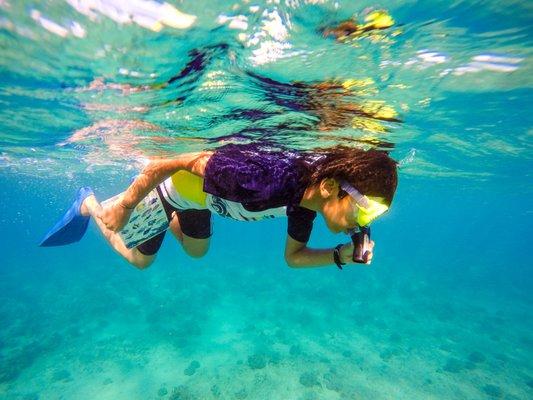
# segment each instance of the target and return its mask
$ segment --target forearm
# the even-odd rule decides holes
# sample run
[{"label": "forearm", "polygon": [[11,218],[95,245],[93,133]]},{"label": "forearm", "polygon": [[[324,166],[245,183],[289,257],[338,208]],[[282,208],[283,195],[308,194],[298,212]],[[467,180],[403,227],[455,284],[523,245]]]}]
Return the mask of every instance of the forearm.
[{"label": "forearm", "polygon": [[295,268],[308,268],[330,266],[335,265],[333,257],[333,248],[327,249],[314,249],[306,247],[303,247],[286,258],[287,263],[290,267]]},{"label": "forearm", "polygon": [[158,185],[170,176],[180,170],[187,170],[202,176],[205,166],[205,162],[202,162],[200,168],[196,164],[207,153],[188,153],[172,159],[164,159],[152,160],[142,171],[124,193],[121,203],[123,207],[130,209],[135,207],[144,197]]}]

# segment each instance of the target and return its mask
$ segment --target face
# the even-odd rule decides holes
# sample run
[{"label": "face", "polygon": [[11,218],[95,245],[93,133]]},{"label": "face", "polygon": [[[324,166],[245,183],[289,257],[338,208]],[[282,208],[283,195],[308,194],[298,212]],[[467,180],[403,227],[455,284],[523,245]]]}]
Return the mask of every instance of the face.
[{"label": "face", "polygon": [[330,231],[337,233],[343,232],[348,233],[348,231],[357,227],[356,217],[357,213],[357,208],[354,201],[350,196],[346,196],[340,199],[338,197],[338,187],[331,191],[331,193],[325,200],[322,210],[322,214],[327,225]]}]

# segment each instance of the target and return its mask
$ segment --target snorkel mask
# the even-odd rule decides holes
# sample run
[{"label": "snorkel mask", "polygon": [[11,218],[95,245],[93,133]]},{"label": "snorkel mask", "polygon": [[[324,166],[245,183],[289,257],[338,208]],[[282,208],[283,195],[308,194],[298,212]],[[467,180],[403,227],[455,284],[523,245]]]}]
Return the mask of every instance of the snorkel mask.
[{"label": "snorkel mask", "polygon": [[389,208],[380,197],[374,197],[362,195],[358,190],[346,182],[342,181],[340,185],[341,189],[345,191],[354,199],[358,210],[356,218],[357,224],[361,227],[367,226],[374,220],[386,212]]},{"label": "snorkel mask", "polygon": [[362,195],[358,190],[346,182],[342,181],[339,187],[348,193],[354,200],[356,204],[357,210],[356,220],[358,227],[349,232],[354,246],[353,257],[353,261],[359,263],[367,263],[369,251],[368,246],[370,242],[370,229],[369,224],[374,220],[386,212],[390,208],[384,204],[382,198]]}]

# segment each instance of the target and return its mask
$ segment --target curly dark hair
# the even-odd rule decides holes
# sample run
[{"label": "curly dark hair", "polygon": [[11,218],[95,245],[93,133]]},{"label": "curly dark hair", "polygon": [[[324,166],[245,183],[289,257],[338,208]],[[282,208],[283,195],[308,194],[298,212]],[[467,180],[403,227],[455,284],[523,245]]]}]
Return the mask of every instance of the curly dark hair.
[{"label": "curly dark hair", "polygon": [[[381,150],[366,150],[344,146],[337,146],[332,148],[316,149],[307,154],[322,156],[311,164],[308,163],[308,173],[307,180],[309,185],[317,184],[327,178],[333,178],[339,181],[344,180],[353,186],[364,195],[382,197],[389,206],[391,204],[397,187],[397,162],[390,157],[387,151]],[[341,196],[347,194],[343,190]]]}]

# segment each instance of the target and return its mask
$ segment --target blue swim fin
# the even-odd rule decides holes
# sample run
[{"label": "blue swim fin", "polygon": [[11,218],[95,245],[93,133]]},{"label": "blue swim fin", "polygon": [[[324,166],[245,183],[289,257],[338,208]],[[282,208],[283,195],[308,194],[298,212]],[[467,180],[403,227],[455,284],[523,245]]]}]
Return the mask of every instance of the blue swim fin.
[{"label": "blue swim fin", "polygon": [[78,191],[75,201],[62,217],[47,233],[39,245],[40,247],[59,246],[69,244],[79,241],[84,235],[87,229],[90,217],[81,215],[80,208],[83,202],[88,196],[93,194],[92,188],[86,187],[81,187]]}]

